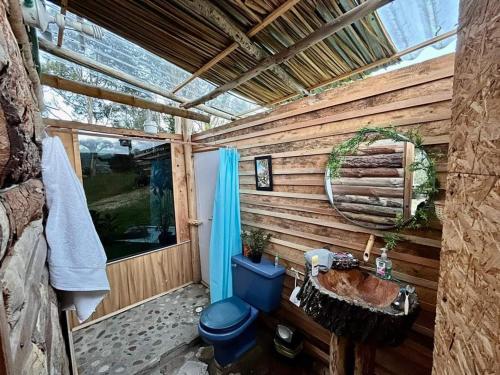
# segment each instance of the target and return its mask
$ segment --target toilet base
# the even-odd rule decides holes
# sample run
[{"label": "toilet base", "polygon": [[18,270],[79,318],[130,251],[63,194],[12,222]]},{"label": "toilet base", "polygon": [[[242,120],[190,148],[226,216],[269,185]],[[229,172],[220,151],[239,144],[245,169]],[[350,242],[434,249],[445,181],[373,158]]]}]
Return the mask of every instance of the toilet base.
[{"label": "toilet base", "polygon": [[236,338],[236,339],[226,343],[214,343],[214,355],[215,359],[220,366],[226,366],[234,362],[244,354],[251,349],[256,345],[256,324],[254,321],[247,329],[244,333]]},{"label": "toilet base", "polygon": [[226,366],[237,360],[239,358],[245,353],[256,345],[256,319],[258,315],[258,310],[252,307],[250,316],[244,324],[233,332],[222,334],[223,335],[212,334],[204,330],[199,326],[200,337],[207,343],[213,345],[214,349],[214,355],[215,359],[220,366]]}]

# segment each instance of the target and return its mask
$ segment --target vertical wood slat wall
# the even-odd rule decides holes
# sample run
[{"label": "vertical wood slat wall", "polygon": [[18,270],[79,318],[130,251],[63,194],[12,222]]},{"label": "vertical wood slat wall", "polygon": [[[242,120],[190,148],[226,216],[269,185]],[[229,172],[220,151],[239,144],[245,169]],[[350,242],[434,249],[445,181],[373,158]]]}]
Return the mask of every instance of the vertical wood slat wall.
[{"label": "vertical wood slat wall", "polygon": [[[193,272],[188,217],[187,185],[185,171],[184,151],[181,144],[172,144],[171,149],[174,196],[174,204],[176,224],[177,244],[169,247],[113,262],[107,265],[107,274],[111,290],[98,307],[95,312],[85,323],[101,318],[107,315],[112,314],[193,281]],[[60,136],[71,163],[75,169],[77,176],[82,179],[78,138],[77,132],[50,130],[51,135]],[[76,328],[79,324],[74,313],[70,313],[70,328]]]},{"label": "vertical wood slat wall", "polygon": [[[285,105],[270,113],[258,115],[194,135],[193,142],[212,142],[237,146],[240,153],[240,189],[242,221],[245,227],[262,228],[272,233],[273,237],[268,253],[273,257],[277,252],[283,264],[303,271],[303,253],[309,249],[329,245],[335,250],[353,252],[359,259],[371,233],[376,235],[376,239],[372,257],[366,267],[372,268],[383,244],[383,232],[358,227],[340,217],[329,205],[324,190],[324,173],[329,151],[333,146],[351,137],[358,129],[368,126],[394,126],[403,131],[417,129],[424,139],[427,151],[438,155],[438,176],[441,187],[440,198],[444,197],[446,183],[447,153],[450,124],[454,55],[448,55],[423,63],[369,78]],[[429,229],[404,233],[406,240],[390,253],[395,276],[415,286],[421,302],[422,311],[408,338],[402,346],[377,350],[377,373],[430,373],[432,364],[432,350],[441,239],[441,226],[436,221]],[[328,351],[329,334],[288,301],[294,280],[288,276],[285,281],[282,305],[279,311],[268,318],[272,321],[283,319],[302,329],[306,336],[306,350],[322,359]],[[256,191],[253,160],[258,155],[272,155],[274,187],[272,192]]]}]

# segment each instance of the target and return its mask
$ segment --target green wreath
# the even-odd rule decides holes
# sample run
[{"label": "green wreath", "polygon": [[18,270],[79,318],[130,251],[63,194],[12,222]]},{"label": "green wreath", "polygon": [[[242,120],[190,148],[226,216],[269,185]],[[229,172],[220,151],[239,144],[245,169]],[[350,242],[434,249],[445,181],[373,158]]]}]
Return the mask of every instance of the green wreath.
[{"label": "green wreath", "polygon": [[[365,144],[369,145],[381,139],[390,139],[397,142],[410,142],[414,144],[415,148],[423,152],[428,157],[423,160],[414,161],[410,166],[410,171],[414,172],[420,170],[425,172],[427,178],[421,183],[414,188],[414,192],[428,196],[427,197],[426,203],[416,209],[415,214],[410,218],[405,221],[402,215],[398,215],[395,226],[396,232],[399,232],[404,229],[419,229],[427,226],[429,221],[433,217],[435,210],[434,205],[434,201],[439,190],[436,170],[435,159],[423,149],[423,142],[422,138],[418,132],[413,130],[406,132],[400,132],[392,127],[366,127],[361,129],[351,138],[343,142],[332,149],[328,159],[327,168],[331,179],[340,177],[340,169],[346,157],[355,153],[359,148],[361,144]],[[388,250],[393,249],[401,238],[398,233],[388,233],[384,238]]]}]

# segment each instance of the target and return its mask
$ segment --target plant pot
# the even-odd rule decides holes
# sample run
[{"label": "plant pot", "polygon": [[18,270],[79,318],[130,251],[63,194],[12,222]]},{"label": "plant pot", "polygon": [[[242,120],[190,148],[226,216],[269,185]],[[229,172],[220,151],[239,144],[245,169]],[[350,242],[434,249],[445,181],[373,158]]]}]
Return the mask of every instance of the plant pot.
[{"label": "plant pot", "polygon": [[263,253],[250,251],[248,254],[248,258],[254,263],[259,263],[261,262],[262,254]]},{"label": "plant pot", "polygon": [[243,254],[245,257],[249,257],[248,256],[250,252],[250,249],[248,245],[244,244],[243,247]]}]

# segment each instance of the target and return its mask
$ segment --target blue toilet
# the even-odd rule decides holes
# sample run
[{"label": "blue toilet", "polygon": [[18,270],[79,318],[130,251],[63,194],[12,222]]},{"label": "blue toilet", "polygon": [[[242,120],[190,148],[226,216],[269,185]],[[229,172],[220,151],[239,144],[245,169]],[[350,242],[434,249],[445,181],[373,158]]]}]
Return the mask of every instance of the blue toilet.
[{"label": "blue toilet", "polygon": [[275,267],[273,263],[264,259],[259,263],[254,263],[242,255],[232,256],[233,296],[215,303],[211,305],[202,312],[198,327],[200,335],[205,342],[214,346],[215,358],[219,365],[224,366],[233,362],[243,354],[254,346],[256,342],[256,320],[259,311],[270,312],[279,306],[285,270],[282,266]]}]

